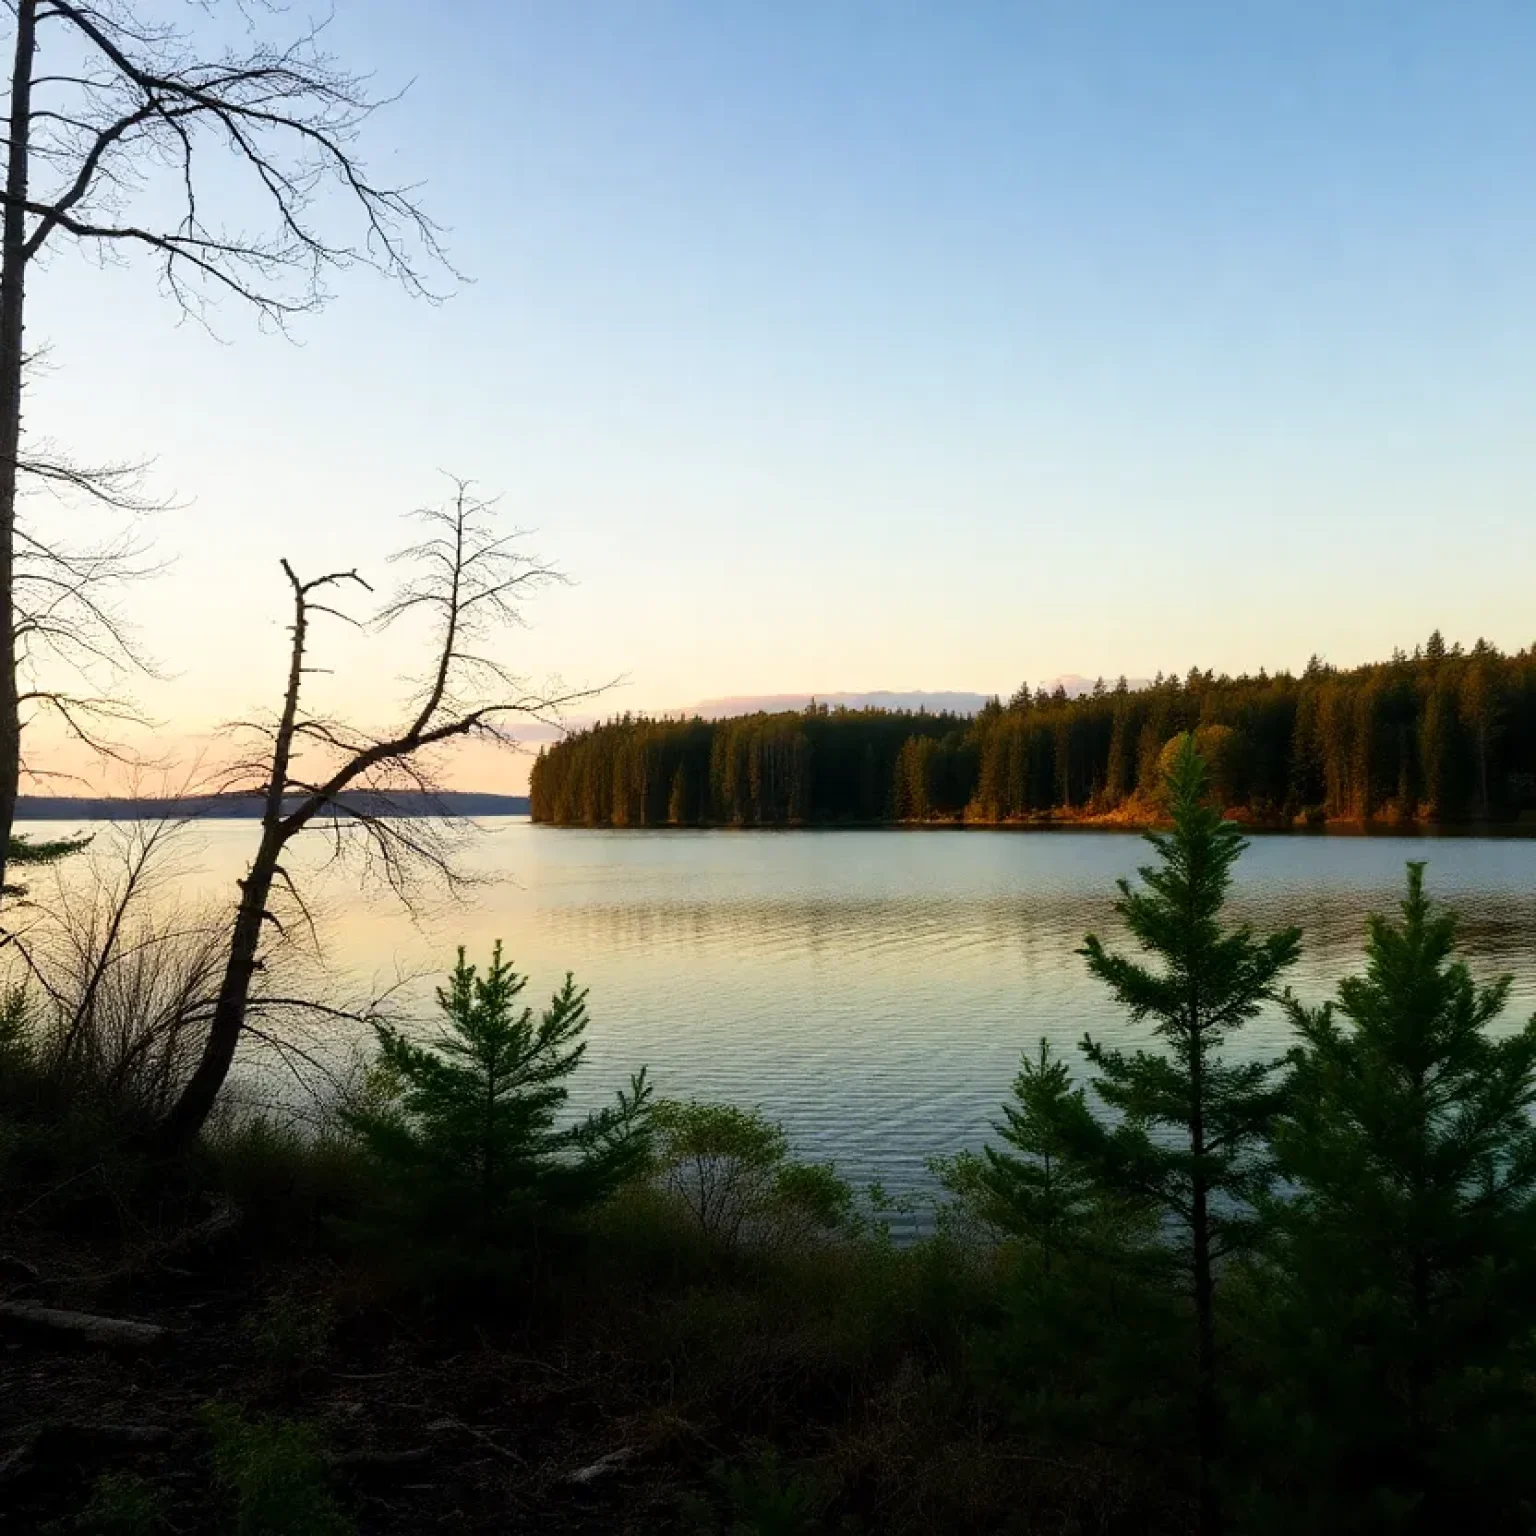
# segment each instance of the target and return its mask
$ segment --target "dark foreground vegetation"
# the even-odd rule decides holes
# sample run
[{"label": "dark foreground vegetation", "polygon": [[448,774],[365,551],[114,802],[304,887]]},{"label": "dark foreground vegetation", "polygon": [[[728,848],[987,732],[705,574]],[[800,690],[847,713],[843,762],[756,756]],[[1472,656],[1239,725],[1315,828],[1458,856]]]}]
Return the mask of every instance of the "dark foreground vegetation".
[{"label": "dark foreground vegetation", "polygon": [[[1400,914],[1371,922],[1362,972],[1317,1010],[1283,994],[1302,936],[1226,927],[1221,910],[1242,839],[1211,805],[1205,764],[1188,736],[1169,758],[1170,830],[1118,907],[1132,951],[1089,937],[1084,960],[1126,1012],[1142,1050],[1085,1040],[1086,1081],[1044,1047],[1028,1050],[991,1147],[935,1163],[943,1186],[929,1236],[900,1246],[888,1235],[889,1197],[854,1194],[829,1166],[796,1161],[779,1129],[747,1109],[666,1099],[641,1070],[586,1116],[571,1113],[566,1088],[582,1071],[586,998],[569,980],[541,1009],[499,951],[478,969],[463,956],[440,993],[437,1032],[378,1027],[369,1067],[305,1130],[226,1105],[173,1157],[155,1133],[195,1052],[141,1006],[178,980],[84,967],[93,994],[14,992],[0,1020],[3,1377],[0,1524],[14,1531],[271,1535],[432,1530],[646,1532],[1525,1532],[1536,1518],[1531,1344],[1536,1313],[1536,1027],[1503,1020],[1508,983],[1478,986],[1455,956],[1455,921],[1431,905],[1415,864]],[[1296,1047],[1282,1062],[1227,1045],[1264,1005],[1288,1009]]]},{"label": "dark foreground vegetation", "polygon": [[1425,646],[1382,663],[1341,671],[1315,660],[1302,675],[1217,676],[1197,669],[1133,691],[1123,680],[1080,699],[1021,688],[1006,705],[997,700],[975,717],[823,708],[714,721],[623,718],[574,735],[541,755],[531,776],[532,815],[539,821],[584,826],[769,825],[950,821],[997,823],[1100,818],[1138,822],[1153,819],[1167,745],[1183,732],[1198,730],[1220,804],[1256,823],[1516,821],[1536,811],[1536,649],[1506,656],[1481,640],[1466,654],[1435,634]]}]

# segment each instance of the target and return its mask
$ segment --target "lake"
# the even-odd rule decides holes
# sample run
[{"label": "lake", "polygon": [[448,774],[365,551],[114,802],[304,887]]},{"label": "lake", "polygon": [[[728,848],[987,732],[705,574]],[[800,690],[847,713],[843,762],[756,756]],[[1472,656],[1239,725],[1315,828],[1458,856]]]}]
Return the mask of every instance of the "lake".
[{"label": "lake", "polygon": [[[785,1124],[800,1153],[833,1159],[856,1183],[878,1178],[895,1192],[925,1185],[924,1159],[980,1143],[1008,1088],[1021,1051],[1044,1035],[1070,1052],[1086,1029],[1123,1042],[1145,1038],[1118,1017],[1075,951],[1088,930],[1115,935],[1114,884],[1151,853],[1141,839],[1120,833],[968,831],[617,832],[546,828],[517,818],[485,823],[464,861],[487,881],[464,907],[439,902],[415,925],[380,892],[358,893],[355,875],[317,874],[329,958],[365,986],[400,971],[445,970],[459,942],[482,958],[499,937],[542,1001],[569,968],[590,991],[592,1023],[583,1097],[604,1097],[634,1068],[648,1063],[660,1092],[758,1105]],[[1233,911],[1257,926],[1303,925],[1304,955],[1292,983],[1304,1000],[1321,1000],[1359,961],[1365,916],[1399,900],[1407,858],[1428,860],[1430,892],[1461,910],[1467,954],[1479,977],[1515,973],[1511,1022],[1536,1009],[1536,839],[1258,836],[1240,864]],[[254,823],[214,822],[195,829],[178,884],[184,894],[230,893],[254,840]],[[1273,1012],[1249,1027],[1242,1048],[1275,1053],[1288,1042],[1286,1022]]]}]

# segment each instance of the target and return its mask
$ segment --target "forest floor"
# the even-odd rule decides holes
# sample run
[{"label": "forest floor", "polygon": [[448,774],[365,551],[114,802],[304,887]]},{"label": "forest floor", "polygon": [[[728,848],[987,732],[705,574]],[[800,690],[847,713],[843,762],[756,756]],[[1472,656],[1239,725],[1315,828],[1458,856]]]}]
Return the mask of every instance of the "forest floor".
[{"label": "forest floor", "polygon": [[[166,1331],[155,1347],[111,1347],[0,1316],[0,1531],[202,1535],[238,1529],[268,1536],[345,1532],[721,1533],[1178,1530],[1184,1507],[1165,1466],[1137,1467],[1110,1453],[1058,1459],[1021,1443],[972,1400],[954,1360],[917,1338],[872,1343],[857,1301],[828,1299],[840,1284],[740,1272],[664,1286],[579,1286],[536,1324],[484,1309],[430,1310],[329,1257],[264,1258],[242,1237],[145,1264],[118,1244],[12,1231],[0,1261],[0,1307],[33,1304],[150,1324]],[[259,1463],[262,1428],[296,1424],[343,1524],[249,1522],[218,1478],[207,1405],[232,1404],[254,1429],[247,1457]],[[144,1506],[135,1520],[101,1517],[103,1493],[128,1481]]]},{"label": "forest floor", "polygon": [[[0,1472],[0,1531],[75,1530],[92,1485],[103,1472],[128,1472],[152,1489],[165,1530],[185,1533],[225,1531],[233,1524],[213,1481],[203,1412],[210,1402],[236,1402],[252,1420],[298,1419],[314,1428],[337,1500],[363,1532],[547,1530],[558,1533],[668,1529],[690,1457],[669,1443],[665,1424],[627,1393],[594,1352],[578,1363],[561,1347],[529,1355],[525,1341],[477,1330],[424,1330],[402,1317],[360,1309],[331,1329],[311,1326],[334,1315],[336,1274],[301,1266],[275,1272],[234,1263],[177,1274],[160,1272],[102,1286],[98,1277],[116,1262],[110,1252],[54,1244],[19,1261],[51,1277],[46,1284],[10,1285],[10,1300],[25,1294],[55,1308],[77,1308],[159,1326],[166,1336],[156,1348],[99,1347],[31,1327],[8,1327],[3,1345],[3,1468]],[[614,1456],[585,1486],[570,1475]]]}]

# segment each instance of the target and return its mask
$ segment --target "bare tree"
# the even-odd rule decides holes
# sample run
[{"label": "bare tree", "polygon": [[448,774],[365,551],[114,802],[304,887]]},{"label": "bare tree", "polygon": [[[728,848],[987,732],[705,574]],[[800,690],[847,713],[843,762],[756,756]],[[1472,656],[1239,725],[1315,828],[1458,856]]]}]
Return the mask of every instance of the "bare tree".
[{"label": "bare tree", "polygon": [[[154,0],[4,0],[15,28],[0,231],[0,887],[19,786],[23,702],[18,667],[16,495],[22,419],[22,365],[27,275],[34,260],[64,241],[102,258],[142,252],[157,265],[163,289],[185,310],[197,315],[221,295],[241,300],[277,326],[324,303],[327,274],[360,263],[382,270],[416,293],[426,293],[424,269],[445,266],[436,231],[407,188],[375,182],[355,152],[360,129],[378,104],[363,79],[343,71],[323,49],[318,27],[281,47],[261,41],[254,30],[255,9],[235,1],[240,47],[209,45],[196,31],[156,22]],[[231,195],[228,180],[207,174],[212,161],[245,172],[245,190]],[[195,21],[217,9],[210,1],[183,11]]]},{"label": "bare tree", "polygon": [[524,552],[522,532],[497,533],[489,504],[459,480],[447,505],[416,512],[426,537],[394,557],[407,571],[402,584],[371,620],[376,631],[419,617],[429,626],[428,664],[413,684],[404,719],[394,729],[372,733],[340,719],[311,713],[304,700],[305,678],[316,669],[311,657],[312,625],[321,618],[356,623],[339,605],[349,592],[372,592],[357,570],[336,571],[303,580],[286,560],[280,562],[294,603],[288,672],[281,708],[274,720],[236,723],[260,743],[259,756],[232,767],[225,789],[262,798],[261,841],[240,890],[223,977],[201,1060],[164,1127],[168,1145],[181,1147],[196,1135],[212,1110],[241,1040],[265,933],[284,929],[275,894],[306,917],[302,894],[283,858],[290,843],[309,828],[326,832],[338,857],[353,856],[408,905],[424,879],[456,890],[465,882],[453,859],[455,825],[440,797],[433,749],[471,736],[511,745],[510,723],[518,718],[556,722],[562,708],[594,691],[535,686],[496,659],[491,648],[498,632],[521,623],[521,600],[562,577],[553,567]]},{"label": "bare tree", "polygon": [[[103,758],[138,764],[123,742],[119,727],[147,725],[131,694],[133,677],[160,675],[117,605],[124,587],[161,571],[139,531],[144,517],[173,505],[172,500],[146,492],[147,465],[131,462],[90,465],[78,461],[50,442],[28,444],[19,465],[19,497],[14,535],[13,600],[18,704],[23,727],[42,714],[52,714],[65,733]],[[107,512],[119,526],[104,539],[64,542],[40,532],[46,519],[36,514],[39,503],[48,511],[63,510],[76,522],[83,507]],[[6,849],[8,866],[49,864],[85,846],[87,840],[67,839],[36,843],[14,832]],[[73,777],[22,759],[21,773],[41,780]],[[7,883],[0,894],[12,898],[25,894],[23,886]],[[0,929],[0,948],[9,935]]]}]

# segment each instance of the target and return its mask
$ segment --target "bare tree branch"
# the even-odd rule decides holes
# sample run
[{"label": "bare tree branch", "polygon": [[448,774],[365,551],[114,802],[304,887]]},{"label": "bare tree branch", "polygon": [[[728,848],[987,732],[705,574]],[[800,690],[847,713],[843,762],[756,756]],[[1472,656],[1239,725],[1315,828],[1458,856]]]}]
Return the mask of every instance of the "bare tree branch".
[{"label": "bare tree branch", "polygon": [[[337,614],[316,596],[351,587],[372,591],[356,570],[332,572],[304,581],[286,559],[280,562],[293,602],[287,682],[276,720],[243,723],[262,747],[229,766],[224,785],[263,799],[262,835],[242,888],[223,981],[201,1061],[165,1127],[171,1144],[182,1144],[204,1124],[225,1081],[250,1011],[253,979],[263,966],[263,939],[269,927],[286,936],[270,905],[276,888],[299,898],[282,858],[289,843],[310,828],[328,838],[332,859],[350,859],[410,908],[424,879],[454,895],[473,883],[455,862],[455,820],[447,814],[432,767],[432,748],[473,735],[508,744],[513,738],[507,722],[520,716],[548,721],[596,690],[533,686],[494,656],[495,637],[521,622],[520,600],[563,578],[553,567],[524,551],[521,534],[498,534],[493,523],[494,503],[475,497],[468,482],[455,479],[448,504],[414,513],[429,536],[401,553],[405,578],[371,621],[376,633],[417,614],[426,616],[426,663],[409,687],[404,723],[381,733],[307,712],[303,679],[315,670],[310,654],[313,622]],[[403,814],[408,793],[413,814]]]}]

